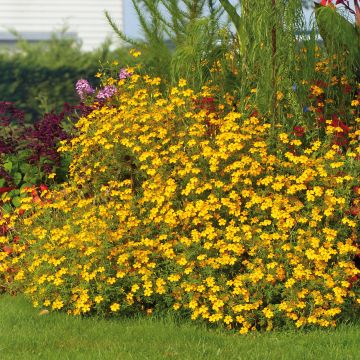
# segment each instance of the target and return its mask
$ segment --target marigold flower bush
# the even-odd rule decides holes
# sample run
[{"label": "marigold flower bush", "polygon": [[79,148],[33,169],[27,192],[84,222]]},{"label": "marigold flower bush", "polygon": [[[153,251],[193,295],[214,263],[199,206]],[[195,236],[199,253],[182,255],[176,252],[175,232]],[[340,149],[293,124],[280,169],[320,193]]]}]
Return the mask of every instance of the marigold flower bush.
[{"label": "marigold flower bush", "polygon": [[326,137],[303,139],[262,117],[246,116],[231,110],[231,102],[211,100],[215,89],[206,86],[197,95],[182,81],[163,95],[159,90],[161,79],[133,74],[116,82],[117,91],[99,107],[76,123],[77,133],[73,138],[62,142],[59,151],[71,155],[69,181],[57,190],[44,190],[35,202],[33,196],[25,197],[20,208],[5,219],[10,230],[7,237],[0,237],[3,243],[19,238],[12,248],[12,253],[0,252],[0,272],[15,290],[22,290],[31,297],[34,306],[64,310],[73,315],[97,313],[106,316],[172,309],[191,319],[224,326],[244,333],[260,329],[269,330],[284,326],[334,326],[343,312],[359,306],[360,297],[354,257],[359,251],[358,246],[359,195],[359,119],[355,118],[349,128],[349,141],[346,151],[334,143],[334,125],[326,124]]}]

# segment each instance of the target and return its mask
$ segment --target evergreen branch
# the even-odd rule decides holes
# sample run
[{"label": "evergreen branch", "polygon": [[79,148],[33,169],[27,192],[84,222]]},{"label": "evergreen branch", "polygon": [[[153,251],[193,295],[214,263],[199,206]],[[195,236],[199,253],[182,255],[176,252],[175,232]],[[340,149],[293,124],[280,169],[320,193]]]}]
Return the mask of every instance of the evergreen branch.
[{"label": "evergreen branch", "polygon": [[105,11],[105,15],[107,19],[109,24],[113,30],[119,37],[120,39],[129,44],[135,47],[140,47],[141,45],[141,43],[129,37],[122,31],[119,28],[111,17],[108,11]]},{"label": "evergreen branch", "polygon": [[221,4],[224,8],[227,14],[228,14],[234,25],[238,32],[240,30],[241,24],[241,17],[237,12],[235,7],[231,4],[229,0],[219,0]]},{"label": "evergreen branch", "polygon": [[175,26],[168,21],[162,14],[158,7],[158,0],[156,3],[152,0],[143,0],[147,8],[153,19],[157,21],[157,22],[159,26],[161,22],[164,25],[162,29],[170,39],[174,41],[174,36],[171,32],[175,32]]},{"label": "evergreen branch", "polygon": [[143,15],[139,6],[136,2],[136,0],[131,0],[133,4],[134,8],[136,12],[141,26],[144,34],[147,39],[147,40],[151,40],[154,34],[148,23]]},{"label": "evergreen branch", "polygon": [[178,40],[185,32],[186,24],[187,24],[186,20],[186,16],[185,12],[181,10],[179,6],[179,2],[176,0],[160,0],[164,6],[171,16],[172,21],[174,29],[174,32]]}]

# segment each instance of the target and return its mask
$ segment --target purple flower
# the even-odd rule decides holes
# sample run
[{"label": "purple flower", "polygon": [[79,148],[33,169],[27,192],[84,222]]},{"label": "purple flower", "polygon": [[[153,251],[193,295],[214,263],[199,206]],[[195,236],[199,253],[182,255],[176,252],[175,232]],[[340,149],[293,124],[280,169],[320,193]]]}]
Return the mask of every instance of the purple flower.
[{"label": "purple flower", "polygon": [[129,78],[134,74],[132,73],[127,71],[127,69],[123,68],[121,69],[120,70],[119,75],[119,79],[125,79]]},{"label": "purple flower", "polygon": [[104,89],[99,90],[98,94],[96,96],[97,99],[100,100],[105,100],[109,98],[114,95],[117,91],[116,87],[113,85],[108,85],[103,88]]},{"label": "purple flower", "polygon": [[88,81],[84,79],[79,79],[81,80],[78,80],[75,87],[77,92],[79,96],[82,100],[87,96],[85,95],[90,95],[94,93],[95,91],[91,86]]}]

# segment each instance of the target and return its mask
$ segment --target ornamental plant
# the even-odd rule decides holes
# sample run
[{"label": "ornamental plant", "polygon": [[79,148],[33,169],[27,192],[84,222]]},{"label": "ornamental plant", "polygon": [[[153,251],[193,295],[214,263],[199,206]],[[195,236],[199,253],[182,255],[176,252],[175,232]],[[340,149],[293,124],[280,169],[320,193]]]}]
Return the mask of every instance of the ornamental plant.
[{"label": "ornamental plant", "polygon": [[[78,106],[71,106],[68,104],[64,104],[63,110],[60,114],[48,113],[38,120],[33,123],[26,121],[24,112],[18,109],[11,102],[1,102],[0,105],[0,172],[1,176],[0,181],[0,187],[16,188],[20,188],[24,186],[39,185],[45,182],[47,175],[53,172],[57,172],[60,178],[65,175],[66,170],[62,169],[62,160],[60,155],[57,151],[58,142],[70,136],[70,125],[74,119],[82,114],[87,114],[91,111],[91,107],[87,107],[82,104]],[[16,203],[18,206],[18,199]]]},{"label": "ornamental plant", "polygon": [[72,139],[63,141],[58,150],[71,156],[68,182],[56,190],[44,191],[35,203],[32,196],[26,197],[17,212],[7,219],[8,236],[0,239],[5,243],[19,237],[10,254],[0,251],[0,271],[6,281],[12,280],[13,290],[23,289],[37,307],[66,311],[72,315],[95,314],[113,316],[172,309],[191,319],[235,329],[241,333],[284,327],[334,326],[347,310],[359,308],[360,296],[354,257],[359,251],[358,234],[359,208],[359,118],[353,119],[347,133],[349,140],[345,149],[333,142],[340,127],[325,122],[324,136],[308,140],[300,129],[289,134],[281,124],[275,125],[260,115],[245,116],[233,109],[232,98],[214,99],[215,88],[205,87],[197,94],[182,80],[165,94],[160,93],[161,79],[133,73],[131,77],[115,81],[116,92],[99,107],[76,123],[77,133]]},{"label": "ornamental plant", "polygon": [[[1,224],[0,229],[0,251],[13,258],[13,248],[18,242],[19,236],[11,237],[8,230],[12,226],[10,220],[11,214],[23,216],[24,210],[15,209],[21,205],[21,198],[25,196],[24,190],[29,189],[34,201],[38,201],[40,193],[48,188],[45,183],[52,184],[56,175],[55,181],[59,182],[65,178],[67,174],[68,160],[57,152],[57,146],[58,142],[70,136],[69,130],[73,124],[73,120],[81,114],[88,114],[92,108],[84,105],[74,106],[64,104],[63,112],[59,114],[51,113],[46,114],[40,119],[33,123],[27,122],[25,114],[9,102],[0,102],[0,204],[1,208],[0,217]],[[13,277],[13,270],[10,266],[7,270],[8,280],[4,281],[4,277],[0,275],[0,291],[9,289],[7,285]],[[10,236],[8,240],[4,242],[5,236]]]}]

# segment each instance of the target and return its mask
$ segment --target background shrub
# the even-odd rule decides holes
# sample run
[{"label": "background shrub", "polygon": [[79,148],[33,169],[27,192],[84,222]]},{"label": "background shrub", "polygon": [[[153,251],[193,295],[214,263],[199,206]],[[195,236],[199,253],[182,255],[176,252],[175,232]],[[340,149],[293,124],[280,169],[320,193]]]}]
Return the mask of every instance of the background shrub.
[{"label": "background shrub", "polygon": [[109,44],[105,44],[102,48],[92,52],[81,52],[81,45],[73,39],[54,35],[51,40],[37,43],[29,43],[19,40],[15,49],[0,52],[0,101],[7,101],[15,103],[18,108],[23,110],[33,121],[44,113],[53,111],[60,112],[65,102],[75,105],[79,100],[74,90],[75,82],[81,78],[89,78],[94,87],[100,84],[95,76],[101,64],[105,64],[119,58],[126,62],[129,58],[126,50],[110,51]]}]

